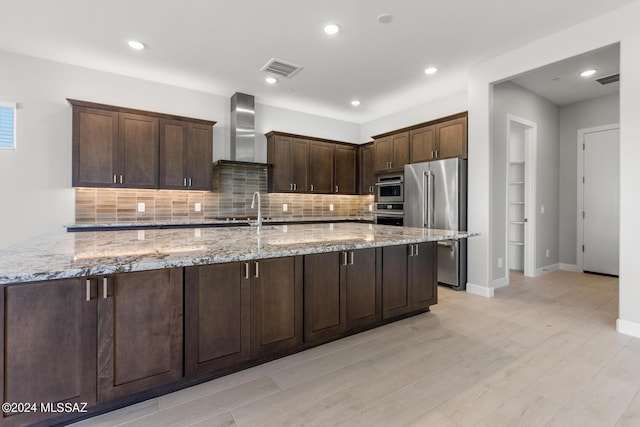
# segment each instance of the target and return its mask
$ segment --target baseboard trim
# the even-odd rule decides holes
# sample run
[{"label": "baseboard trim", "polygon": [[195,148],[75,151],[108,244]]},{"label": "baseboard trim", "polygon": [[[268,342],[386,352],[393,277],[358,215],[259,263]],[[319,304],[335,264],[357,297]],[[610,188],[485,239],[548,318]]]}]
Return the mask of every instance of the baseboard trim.
[{"label": "baseboard trim", "polygon": [[565,271],[578,272],[582,272],[582,268],[581,270],[577,265],[573,264],[569,264],[561,263],[559,265],[559,269]]},{"label": "baseboard trim", "polygon": [[618,318],[616,321],[616,329],[619,333],[635,337],[640,339],[640,323],[638,323]]},{"label": "baseboard trim", "polygon": [[502,278],[493,280],[492,285],[493,288],[496,289],[508,286],[509,284],[506,276]]},{"label": "baseboard trim", "polygon": [[543,267],[536,269],[534,273],[534,277],[538,277],[546,274],[550,272],[555,271],[559,269],[559,264],[557,263],[555,264],[554,264]]},{"label": "baseboard trim", "polygon": [[490,287],[482,286],[474,284],[467,282],[466,289],[467,292],[471,294],[480,296],[490,298],[494,296],[494,288]]}]

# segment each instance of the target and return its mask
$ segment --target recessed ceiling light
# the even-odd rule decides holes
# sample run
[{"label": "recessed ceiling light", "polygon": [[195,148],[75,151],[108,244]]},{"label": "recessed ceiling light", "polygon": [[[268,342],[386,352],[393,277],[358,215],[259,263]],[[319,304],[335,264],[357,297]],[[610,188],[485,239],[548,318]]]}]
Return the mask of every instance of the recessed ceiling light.
[{"label": "recessed ceiling light", "polygon": [[136,50],[141,50],[145,48],[145,46],[142,42],[133,40],[128,42],[129,47]]},{"label": "recessed ceiling light", "polygon": [[333,35],[337,34],[340,30],[340,28],[338,25],[334,24],[329,24],[324,27],[324,31],[326,34]]},{"label": "recessed ceiling light", "polygon": [[274,77],[266,77],[265,80],[268,84],[275,84],[277,81],[278,80]]},{"label": "recessed ceiling light", "polygon": [[358,100],[352,100],[351,103],[352,106],[358,106],[360,105],[360,101]]},{"label": "recessed ceiling light", "polygon": [[439,70],[435,67],[427,67],[424,72],[428,75],[432,75],[436,73]]},{"label": "recessed ceiling light", "polygon": [[387,13],[382,13],[377,17],[377,21],[382,24],[386,24],[392,22],[393,18],[393,17],[391,14]]},{"label": "recessed ceiling light", "polygon": [[588,69],[590,70],[586,70],[580,73],[580,76],[584,77],[588,77],[593,75],[598,71],[595,69]]}]

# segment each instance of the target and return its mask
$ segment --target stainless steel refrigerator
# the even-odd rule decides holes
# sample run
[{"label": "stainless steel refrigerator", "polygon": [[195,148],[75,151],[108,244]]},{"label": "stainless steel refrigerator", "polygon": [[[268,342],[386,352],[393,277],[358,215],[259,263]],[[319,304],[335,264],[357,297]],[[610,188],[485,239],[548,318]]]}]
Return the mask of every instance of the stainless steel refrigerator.
[{"label": "stainless steel refrigerator", "polygon": [[[406,165],[404,171],[404,226],[456,230],[467,230],[467,161],[462,159],[454,158]],[[438,242],[438,282],[458,290],[466,289],[466,238],[455,241]]]}]

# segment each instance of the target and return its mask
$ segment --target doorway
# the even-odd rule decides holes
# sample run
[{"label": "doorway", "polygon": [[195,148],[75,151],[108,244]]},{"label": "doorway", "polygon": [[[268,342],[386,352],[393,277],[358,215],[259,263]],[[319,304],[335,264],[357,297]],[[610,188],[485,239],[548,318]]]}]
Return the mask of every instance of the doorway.
[{"label": "doorway", "polygon": [[619,272],[619,208],[620,204],[619,187],[620,165],[619,124],[578,130],[578,237],[577,260],[582,271],[618,276]]},{"label": "doorway", "polygon": [[522,271],[526,277],[535,277],[535,187],[537,124],[527,119],[507,114],[507,192],[507,225],[506,235],[507,239],[506,265],[508,270]]}]

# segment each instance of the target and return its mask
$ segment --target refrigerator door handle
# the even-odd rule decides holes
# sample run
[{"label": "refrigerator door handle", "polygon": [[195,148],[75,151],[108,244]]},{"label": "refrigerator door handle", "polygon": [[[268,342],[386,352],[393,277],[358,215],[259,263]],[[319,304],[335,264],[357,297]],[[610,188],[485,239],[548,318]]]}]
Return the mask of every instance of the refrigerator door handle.
[{"label": "refrigerator door handle", "polygon": [[422,227],[428,227],[429,223],[428,210],[429,209],[428,204],[429,197],[428,188],[429,177],[428,176],[428,172],[423,172],[422,177],[422,210],[421,208],[422,214]]},{"label": "refrigerator door handle", "polygon": [[429,172],[430,176],[429,184],[430,184],[429,192],[430,198],[429,202],[430,212],[429,216],[430,220],[429,227],[435,226],[435,220],[436,222],[435,215],[435,175],[433,172]]}]

